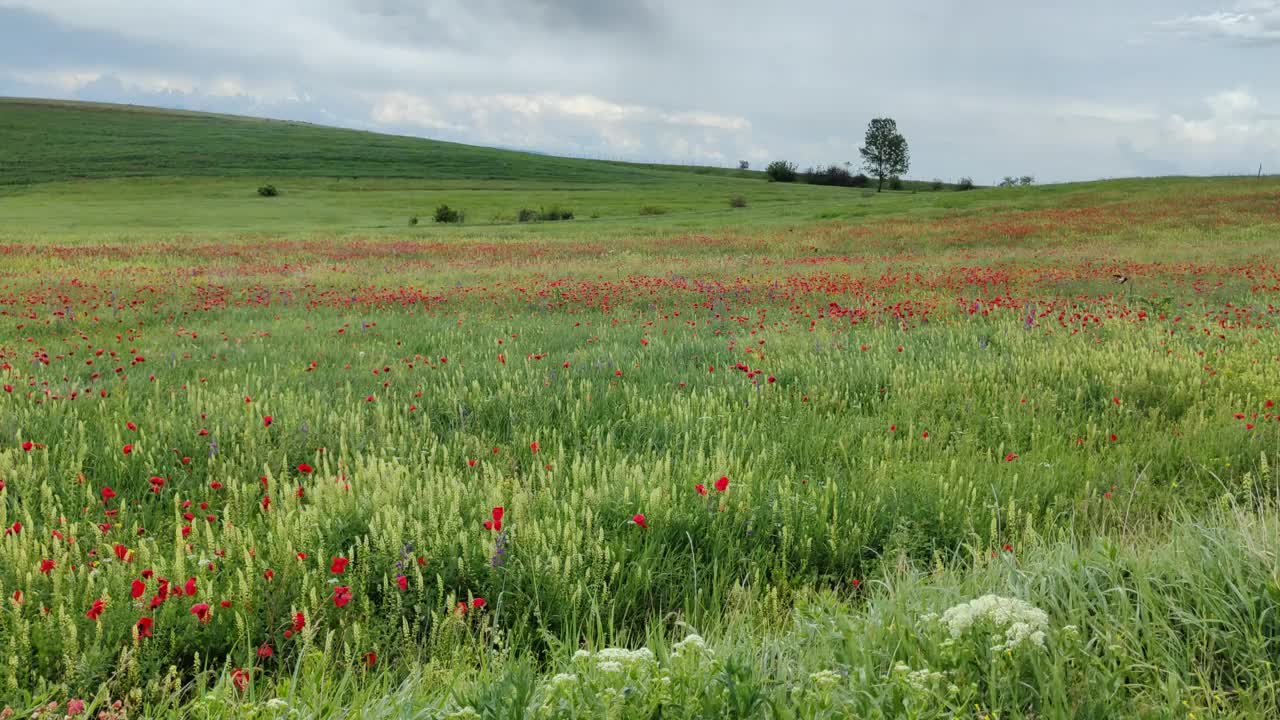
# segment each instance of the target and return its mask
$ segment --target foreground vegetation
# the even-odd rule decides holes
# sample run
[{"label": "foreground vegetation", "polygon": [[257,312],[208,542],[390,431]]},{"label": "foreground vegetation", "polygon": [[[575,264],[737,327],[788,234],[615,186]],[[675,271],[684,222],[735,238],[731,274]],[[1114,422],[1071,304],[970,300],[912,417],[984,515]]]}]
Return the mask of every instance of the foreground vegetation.
[{"label": "foreground vegetation", "polygon": [[[325,180],[289,180],[279,198],[261,198],[239,178],[117,180],[31,186],[0,199],[0,210],[23,221],[0,229],[0,709],[159,717],[1003,717],[1280,717],[1280,485],[1274,475],[1280,427],[1276,182],[1157,181],[867,198],[828,188],[755,186],[785,195],[742,208],[696,209],[722,200],[720,186],[653,187],[654,194],[683,192],[688,210],[587,221],[569,189],[480,183],[474,191],[507,208],[577,207],[576,220],[522,225],[351,227],[432,181],[386,180],[348,192]],[[447,182],[421,204],[468,207]],[[135,229],[129,192],[152,198]],[[273,206],[272,222],[235,210]]]}]

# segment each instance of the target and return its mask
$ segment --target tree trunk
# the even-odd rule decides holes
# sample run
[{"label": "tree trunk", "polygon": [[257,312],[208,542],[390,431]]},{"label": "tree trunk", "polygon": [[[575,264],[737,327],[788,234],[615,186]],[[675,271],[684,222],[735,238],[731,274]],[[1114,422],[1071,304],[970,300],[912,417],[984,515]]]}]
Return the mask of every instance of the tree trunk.
[{"label": "tree trunk", "polygon": [[884,179],[884,175],[878,175],[878,186],[877,193],[882,192],[883,188]]}]

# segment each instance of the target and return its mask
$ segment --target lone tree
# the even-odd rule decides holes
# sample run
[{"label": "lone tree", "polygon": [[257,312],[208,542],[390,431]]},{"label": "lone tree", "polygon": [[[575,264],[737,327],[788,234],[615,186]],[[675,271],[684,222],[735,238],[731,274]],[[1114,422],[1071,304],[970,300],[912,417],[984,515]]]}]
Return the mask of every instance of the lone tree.
[{"label": "lone tree", "polygon": [[896,122],[890,118],[877,118],[872,120],[867,129],[864,146],[860,150],[866,171],[879,179],[878,192],[882,191],[885,178],[899,176],[909,170],[909,152],[907,142],[897,129]]}]

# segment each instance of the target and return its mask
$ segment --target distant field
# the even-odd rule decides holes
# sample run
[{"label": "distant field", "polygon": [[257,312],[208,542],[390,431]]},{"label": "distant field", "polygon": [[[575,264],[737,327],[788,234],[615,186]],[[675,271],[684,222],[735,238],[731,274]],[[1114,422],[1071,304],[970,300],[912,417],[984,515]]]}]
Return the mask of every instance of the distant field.
[{"label": "distant field", "polygon": [[[269,718],[960,718],[1278,718],[1280,710],[1280,180],[1133,180],[979,192],[874,193],[766,182],[731,171],[702,173],[527,156],[295,125],[145,111],[101,111],[77,106],[2,176],[44,180],[0,186],[0,709],[60,718],[77,698],[90,718],[117,703],[130,717]],[[517,224],[517,211],[556,204],[575,210],[573,221]],[[434,225],[428,215],[442,202],[468,212],[463,226]],[[224,155],[206,164],[179,152],[192,138]],[[485,162],[500,180],[464,176]],[[6,138],[19,125],[0,103]],[[261,182],[277,184],[280,197],[258,197]],[[256,150],[234,140],[251,127]]]}]

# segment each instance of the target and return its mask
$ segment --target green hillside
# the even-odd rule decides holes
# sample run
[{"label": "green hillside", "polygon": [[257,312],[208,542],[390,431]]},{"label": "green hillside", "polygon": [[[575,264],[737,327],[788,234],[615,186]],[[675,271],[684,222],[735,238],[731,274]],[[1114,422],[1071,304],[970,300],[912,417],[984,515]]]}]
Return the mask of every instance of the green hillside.
[{"label": "green hillside", "polygon": [[[25,184],[84,178],[167,176],[233,176],[403,178],[466,180],[556,181],[562,183],[655,183],[670,178],[671,173],[686,170],[678,166],[653,167],[557,157],[293,122],[132,106],[33,99],[0,99],[0,185]],[[740,175],[738,170],[689,167],[688,170],[727,176]]]}]

